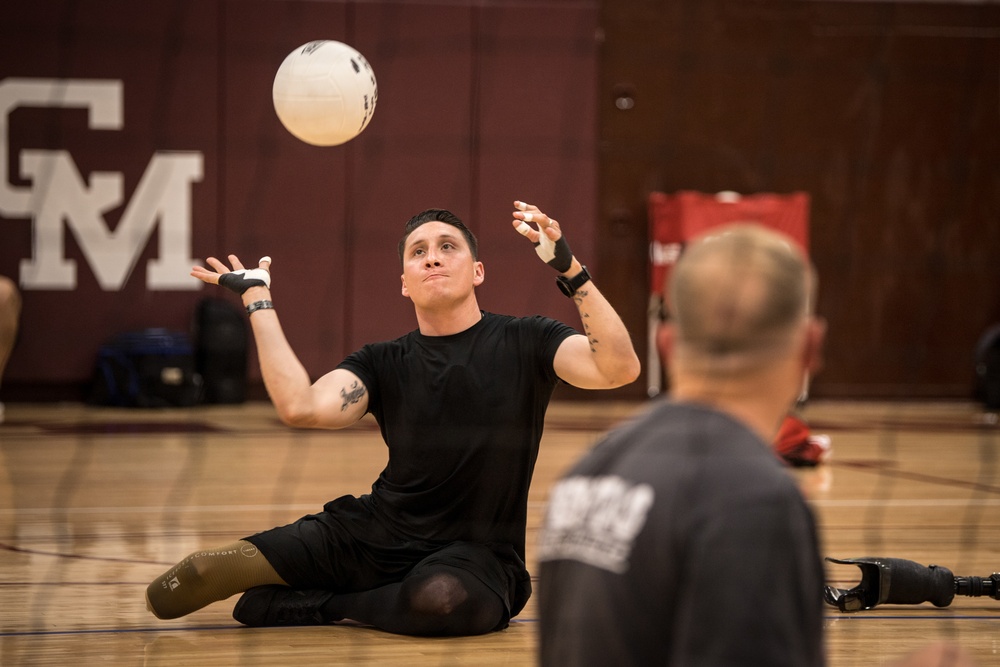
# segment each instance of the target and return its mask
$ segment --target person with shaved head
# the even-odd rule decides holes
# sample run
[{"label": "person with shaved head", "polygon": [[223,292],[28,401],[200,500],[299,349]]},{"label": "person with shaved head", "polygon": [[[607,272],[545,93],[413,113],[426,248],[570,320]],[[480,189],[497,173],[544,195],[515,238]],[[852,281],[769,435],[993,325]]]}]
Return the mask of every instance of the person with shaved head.
[{"label": "person with shaved head", "polygon": [[823,665],[821,600],[823,570],[814,518],[796,485],[769,445],[810,374],[818,371],[825,326],[813,312],[817,283],[815,273],[800,248],[783,235],[752,224],[717,228],[688,246],[672,273],[667,293],[669,316],[659,327],[656,342],[670,379],[670,394],[643,415],[611,432],[553,487],[538,545],[539,564],[540,661],[542,665]]}]

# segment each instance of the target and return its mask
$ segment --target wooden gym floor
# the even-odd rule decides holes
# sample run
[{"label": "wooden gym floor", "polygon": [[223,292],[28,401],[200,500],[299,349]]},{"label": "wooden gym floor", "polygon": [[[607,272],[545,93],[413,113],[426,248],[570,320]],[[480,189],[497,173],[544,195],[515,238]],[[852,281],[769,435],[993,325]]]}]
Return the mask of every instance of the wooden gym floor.
[{"label": "wooden gym floor", "polygon": [[[296,431],[278,424],[269,403],[159,411],[116,410],[75,405],[8,404],[6,422],[0,426],[0,664],[5,665],[319,665],[532,665],[536,641],[537,609],[532,601],[506,631],[475,638],[421,639],[396,636],[361,627],[250,629],[239,626],[230,616],[235,597],[175,621],[158,621],[143,608],[146,583],[193,550],[222,544],[314,511],[336,495],[365,493],[384,464],[384,447],[372,420],[340,432]],[[1000,428],[971,403],[850,403],[813,401],[805,410],[815,432],[832,436],[833,459],[818,468],[792,471],[818,515],[825,555],[842,558],[868,556],[898,557],[946,566],[957,575],[987,576],[1000,568]],[[958,644],[981,665],[1000,664],[1000,600],[958,597],[950,607],[886,606],[849,616],[827,606],[825,623],[830,666],[887,665],[910,651],[937,639]],[[645,407],[632,403],[556,403],[551,407],[530,498],[527,561],[534,572],[533,544],[548,491],[554,479],[607,429]],[[827,565],[828,581],[846,589],[858,581],[857,567]],[[735,595],[740,573],[720,573],[733,578]]]}]

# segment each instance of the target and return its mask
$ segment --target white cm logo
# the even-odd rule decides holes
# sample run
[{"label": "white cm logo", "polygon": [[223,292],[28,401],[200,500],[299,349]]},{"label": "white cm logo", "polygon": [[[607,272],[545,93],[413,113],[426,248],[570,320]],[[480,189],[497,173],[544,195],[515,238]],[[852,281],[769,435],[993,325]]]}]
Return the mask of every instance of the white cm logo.
[{"label": "white cm logo", "polygon": [[158,230],[159,258],[149,262],[145,270],[148,290],[188,290],[201,288],[201,282],[190,279],[191,256],[191,187],[203,178],[203,155],[199,152],[155,152],[114,230],[110,230],[103,215],[123,203],[123,175],[118,172],[93,172],[86,183],[69,153],[63,150],[21,150],[19,157],[19,177],[31,181],[31,187],[18,187],[9,182],[9,113],[20,107],[87,108],[89,129],[120,130],[123,126],[123,85],[121,80],[74,80],[7,78],[0,82],[0,214],[8,218],[32,217],[32,258],[20,262],[19,282],[24,289],[47,290],[72,290],[76,288],[76,261],[65,258],[63,220],[72,231],[102,290],[122,289],[156,226]]}]

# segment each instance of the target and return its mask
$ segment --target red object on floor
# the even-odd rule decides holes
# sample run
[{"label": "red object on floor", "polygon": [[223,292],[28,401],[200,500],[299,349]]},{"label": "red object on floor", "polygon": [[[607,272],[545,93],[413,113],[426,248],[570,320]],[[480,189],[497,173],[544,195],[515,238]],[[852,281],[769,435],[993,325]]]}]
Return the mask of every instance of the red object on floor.
[{"label": "red object on floor", "polygon": [[812,435],[809,427],[804,420],[794,415],[788,415],[784,420],[774,440],[773,447],[776,454],[785,462],[794,467],[812,467],[822,463],[829,458],[831,451],[831,445],[830,438],[825,435]]}]

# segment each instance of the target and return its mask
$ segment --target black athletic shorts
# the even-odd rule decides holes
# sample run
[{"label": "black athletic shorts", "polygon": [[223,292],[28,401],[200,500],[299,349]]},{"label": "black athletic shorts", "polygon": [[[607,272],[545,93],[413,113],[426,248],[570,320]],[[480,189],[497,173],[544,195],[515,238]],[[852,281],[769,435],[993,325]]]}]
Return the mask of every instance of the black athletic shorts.
[{"label": "black athletic shorts", "polygon": [[344,496],[326,504],[321,513],[306,516],[291,524],[269,530],[244,538],[256,546],[286,583],[295,588],[308,589],[326,589],[346,593],[369,590],[400,581],[409,575],[436,566],[456,567],[471,573],[497,594],[504,602],[506,614],[496,629],[504,629],[512,617],[521,611],[531,594],[530,579],[523,562],[510,544],[481,544],[469,542],[437,542],[407,539],[392,532],[363,499]]}]

